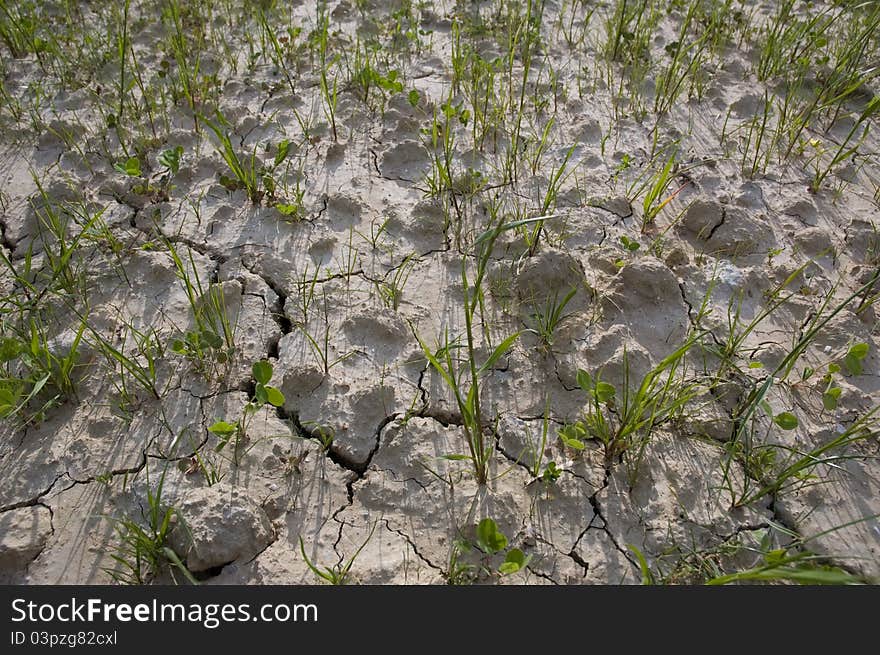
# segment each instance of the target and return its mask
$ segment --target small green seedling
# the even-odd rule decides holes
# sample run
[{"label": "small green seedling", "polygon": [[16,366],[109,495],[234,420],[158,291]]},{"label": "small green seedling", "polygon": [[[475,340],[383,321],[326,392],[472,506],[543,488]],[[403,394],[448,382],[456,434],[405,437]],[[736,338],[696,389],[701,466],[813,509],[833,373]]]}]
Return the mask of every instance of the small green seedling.
[{"label": "small green seedling", "polygon": [[171,350],[175,353],[188,358],[195,362],[201,363],[208,357],[221,364],[228,362],[232,353],[230,349],[225,348],[224,340],[212,330],[204,328],[188,331],[181,338],[173,339],[171,343]]},{"label": "small green seedling", "polygon": [[842,388],[836,384],[833,375],[840,371],[840,366],[835,363],[831,363],[825,376],[823,376],[823,383],[826,385],[822,395],[823,406],[826,411],[833,411],[837,406],[842,392]]},{"label": "small green seedling", "polygon": [[788,431],[796,429],[799,423],[797,417],[793,414],[789,412],[781,412],[773,417],[773,422],[782,429]]},{"label": "small green seedling", "polygon": [[221,452],[228,444],[234,435],[237,443],[245,438],[247,431],[247,427],[253,415],[268,404],[274,407],[283,407],[285,400],[283,393],[274,386],[269,385],[273,372],[273,367],[268,361],[262,360],[253,364],[252,369],[252,374],[255,381],[255,391],[253,397],[244,407],[241,418],[233,423],[222,420],[218,420],[209,427],[208,431],[218,436],[220,441],[215,448],[215,452]]},{"label": "small green seedling", "polygon": [[[487,555],[495,555],[505,550],[508,545],[508,538],[499,530],[495,521],[488,517],[481,520],[477,527],[476,536],[476,546]],[[505,559],[498,568],[498,573],[505,575],[513,574],[525,568],[529,562],[531,558],[527,556],[518,548],[513,548],[507,551]]]},{"label": "small green seedling", "polygon": [[637,241],[629,239],[625,234],[620,237],[620,242],[624,249],[630,252],[635,252],[640,248],[641,244]]},{"label": "small green seedling", "polygon": [[304,421],[302,426],[310,428],[312,436],[316,437],[320,443],[324,452],[328,452],[335,438],[335,431],[333,427],[328,425],[323,425],[315,421]]},{"label": "small green seedling", "polygon": [[[848,376],[862,375],[863,367],[862,363],[869,351],[868,343],[860,342],[849,347],[841,362],[833,361],[828,364],[826,373],[821,379],[821,383],[824,387],[822,394],[823,407],[827,411],[835,410],[843,390],[837,383],[835,375],[840,373],[844,367]],[[810,367],[806,367],[802,373],[802,380],[808,380],[815,371]]]},{"label": "small green seedling", "polygon": [[303,539],[299,536],[300,550],[304,560],[309,569],[319,578],[333,585],[345,585],[355,560],[371,539],[378,523],[375,523],[365,541],[345,563],[338,563],[332,567],[325,567],[319,568],[313,564],[306,554]]},{"label": "small green seedling", "polygon": [[565,308],[577,293],[577,288],[572,288],[560,302],[557,294],[554,294],[553,299],[548,299],[543,308],[538,308],[530,315],[534,322],[534,327],[533,332],[539,335],[544,345],[548,347],[553,345],[554,337],[557,328],[569,315],[563,313]]},{"label": "small green seedling", "polygon": [[851,346],[844,357],[843,364],[847,371],[848,375],[853,376],[857,376],[862,374],[863,368],[862,362],[868,354],[869,348],[867,343],[861,342]]},{"label": "small green seedling", "polygon": [[158,159],[159,164],[164,167],[168,174],[173,175],[178,173],[180,166],[180,162],[183,152],[183,147],[178,145],[176,147],[164,150],[159,156]]},{"label": "small green seedling", "polygon": [[587,432],[585,425],[579,420],[574,423],[565,425],[558,430],[558,435],[564,446],[575,451],[580,451],[584,450],[585,446],[584,440],[590,438]]},{"label": "small green seedling", "polygon": [[567,438],[581,445],[584,439],[596,438],[604,447],[606,465],[613,463],[619,456],[630,453],[628,462],[632,482],[653,430],[656,425],[680,413],[685,406],[698,392],[698,385],[684,377],[684,356],[701,336],[696,333],[648,372],[637,386],[630,387],[629,361],[625,352],[623,362],[624,382],[620,393],[613,385],[594,378],[584,370],[578,370],[577,383],[587,395],[587,403],[582,418],[559,430],[563,442]]},{"label": "small green seedling", "polygon": [[162,572],[167,571],[173,576],[175,571],[183,575],[186,580],[195,585],[199,584],[178,555],[169,545],[170,533],[180,518],[175,508],[166,504],[163,500],[163,490],[166,472],[164,470],[155,489],[148,488],[147,492],[146,525],[132,517],[112,518],[118,540],[115,551],[109,555],[117,564],[117,568],[104,570],[117,582],[132,585],[141,585],[149,582]]},{"label": "small green seedling", "polygon": [[557,467],[555,461],[549,461],[547,464],[540,478],[546,483],[549,484],[555,483],[560,477],[563,471]]},{"label": "small green seedling", "polygon": [[275,200],[276,184],[274,172],[289,155],[291,143],[287,138],[278,144],[272,165],[264,165],[257,156],[257,145],[255,144],[249,156],[239,156],[232,142],[229,129],[230,125],[222,115],[218,113],[216,123],[203,117],[202,121],[209,128],[216,138],[215,148],[227,165],[233,176],[221,175],[219,179],[221,185],[231,191],[244,190],[253,204],[259,204],[265,196],[273,205]]},{"label": "small green seedling", "polygon": [[139,159],[137,156],[133,156],[122,162],[114,165],[115,170],[130,177],[140,178],[142,174],[141,164]]},{"label": "small green seedling", "polygon": [[493,555],[506,548],[508,542],[506,536],[498,530],[496,522],[490,518],[483,518],[477,526],[476,539],[476,544],[482,551],[488,555]]}]

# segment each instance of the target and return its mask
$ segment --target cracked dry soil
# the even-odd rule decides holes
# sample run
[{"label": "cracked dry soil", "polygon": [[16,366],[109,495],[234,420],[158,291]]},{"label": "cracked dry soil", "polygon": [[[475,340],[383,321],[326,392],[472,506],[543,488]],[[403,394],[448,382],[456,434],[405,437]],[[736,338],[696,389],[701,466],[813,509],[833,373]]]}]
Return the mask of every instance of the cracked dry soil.
[{"label": "cracked dry soil", "polygon": [[[167,543],[202,583],[267,584],[316,582],[302,552],[317,566],[351,566],[348,582],[391,584],[466,582],[517,584],[640,583],[642,556],[657,582],[696,582],[761,565],[772,548],[814,553],[824,565],[870,580],[880,576],[880,473],[876,424],[848,448],[831,449],[802,476],[740,504],[735,500],[780,475],[791,459],[832,441],[880,402],[880,341],[873,299],[880,252],[875,119],[845,169],[812,194],[806,153],[746,174],[742,152],[748,125],[778,88],[755,74],[762,25],[770,24],[779,3],[765,3],[751,14],[752,37],[736,36],[746,3],[733,2],[731,39],[700,61],[700,79],[661,115],[650,111],[654,86],[685,21],[683,10],[652,7],[648,89],[614,90],[627,68],[604,60],[603,42],[619,3],[539,2],[385,2],[268,3],[266,24],[236,3],[181,3],[176,33],[171,3],[135,0],[124,20],[101,2],[83,3],[65,16],[60,3],[13,3],[61,34],[74,59],[86,29],[99,36],[79,67],[48,50],[35,54],[1,41],[0,204],[3,383],[27,395],[41,375],[33,360],[43,357],[52,373],[21,407],[0,419],[0,583],[113,583],[127,519],[149,530],[150,498],[161,483],[161,506],[175,510]],[[587,412],[591,397],[579,385],[579,369],[598,374],[619,393],[608,416],[622,413],[621,395],[690,338],[695,339],[674,379],[695,393],[682,409],[641,431],[628,450],[610,454],[596,438],[574,447],[558,435]],[[466,359],[463,265],[474,282],[477,237],[498,221],[549,214],[533,244],[531,227],[503,232],[489,255],[475,327],[475,356],[480,363],[509,335],[520,334],[479,379],[490,481],[479,485],[466,459],[465,420],[453,391],[422,351],[450,339],[453,360]],[[259,203],[236,183],[206,122],[220,112],[238,156],[264,168]],[[235,423],[257,392],[251,365],[266,359],[284,403],[262,405],[233,440],[209,429],[220,421]],[[218,303],[230,328],[231,351],[174,352]],[[677,162],[655,221],[644,224],[643,184],[675,150]],[[339,102],[330,121],[315,36],[326,16]],[[823,322],[754,414],[746,414],[748,392],[761,387],[818,319]],[[823,406],[827,370],[857,343],[868,345],[857,371],[838,367],[836,406]],[[816,138],[834,144],[844,138],[865,100],[855,96]],[[499,554],[480,553],[476,526],[489,517],[508,541]],[[536,36],[528,52],[506,50],[529,9]],[[572,291],[550,338],[540,337],[537,317]],[[494,62],[488,97],[469,96],[470,85],[485,62]],[[377,75],[365,94],[355,55],[364,43]],[[513,98],[479,140],[478,109]],[[513,547],[528,558],[522,570],[501,576],[499,566]],[[144,581],[184,581],[172,566],[141,571]],[[126,43],[122,121],[118,109],[118,39]],[[445,155],[452,164],[447,186],[430,188]],[[60,384],[60,362],[73,351],[69,389]],[[785,411],[797,417],[797,427],[785,431],[772,419]],[[159,156],[178,145],[183,151],[173,171]],[[197,97],[187,96],[179,81],[192,70]],[[736,320],[737,344],[729,360],[721,358]],[[622,105],[647,92],[649,109]],[[512,137],[521,87],[526,108]],[[140,168],[134,176],[117,167],[133,157]],[[273,51],[266,25],[283,37]],[[877,34],[868,34],[867,50],[876,56]],[[465,48],[465,74],[453,68]],[[182,37],[189,62],[172,45]],[[797,21],[815,10],[798,5]]]}]

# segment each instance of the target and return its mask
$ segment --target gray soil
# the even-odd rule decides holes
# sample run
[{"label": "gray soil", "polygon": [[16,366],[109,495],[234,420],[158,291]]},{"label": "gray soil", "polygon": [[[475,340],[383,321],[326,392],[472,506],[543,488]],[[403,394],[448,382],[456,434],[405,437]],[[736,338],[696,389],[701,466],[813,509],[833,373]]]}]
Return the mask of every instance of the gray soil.
[{"label": "gray soil", "polygon": [[[52,53],[14,53],[0,41],[0,78],[8,98],[0,110],[1,337],[29,344],[32,324],[55,359],[76,350],[71,389],[60,389],[52,376],[19,411],[0,420],[0,583],[113,583],[129,522],[149,527],[149,498],[161,484],[161,505],[174,510],[167,541],[194,576],[210,584],[315,583],[300,546],[318,567],[351,566],[348,582],[391,584],[482,582],[513,584],[640,583],[640,556],[659,582],[695,582],[759,566],[772,548],[819,555],[821,563],[863,578],[880,577],[880,467],[875,423],[853,444],[825,452],[799,477],[739,504],[798,457],[834,440],[880,402],[880,340],[872,287],[845,303],[880,267],[876,124],[813,193],[811,148],[753,171],[743,163],[748,126],[779,87],[756,77],[757,41],[724,44],[702,62],[699,86],[689,80],[667,113],[654,114],[654,88],[685,14],[658,5],[648,74],[639,89],[615,90],[625,74],[621,63],[607,64],[602,45],[614,5],[547,0],[532,57],[516,180],[504,176],[512,119],[477,145],[472,121],[453,120],[453,188],[432,194],[427,181],[442,153],[430,146],[431,123],[449,97],[457,26],[483,22],[460,38],[488,61],[507,54],[496,3],[327,2],[338,89],[335,138],[321,93],[320,65],[307,46],[317,18],[312,5],[277,8],[271,23],[284,37],[286,75],[273,59],[256,17],[220,3],[192,3],[181,18],[200,69],[198,111],[212,119],[220,109],[237,153],[271,167],[285,138],[290,152],[272,172],[277,189],[254,202],[232,183],[214,136],[183,97],[166,90],[179,72],[161,2],[133,1],[128,38],[154,102],[151,126],[139,84],[129,69],[130,101],[119,129],[107,125],[118,99],[117,17],[88,2],[72,20],[47,2],[43,19],[76,41],[88,25],[101,43],[82,56],[71,49],[67,74],[48,64]],[[480,379],[482,421],[490,453],[488,483],[479,485],[467,455],[462,414],[453,393],[423,352],[448,339],[464,347],[463,260],[473,283],[476,239],[489,225],[492,202],[504,220],[549,214],[535,248],[523,241],[532,228],[503,232],[492,251],[475,320],[476,357],[481,363],[508,335],[523,332]],[[614,385],[619,396],[693,335],[699,335],[676,378],[693,384],[694,397],[678,412],[641,433],[631,448],[610,456],[596,438],[575,449],[558,438],[559,430],[585,416],[590,396],[577,385],[581,368]],[[171,345],[198,327],[196,315],[217,298],[232,329],[231,357],[178,355]],[[249,417],[246,433],[227,442],[210,426],[238,421],[256,392],[252,364],[269,360],[282,406],[264,405]],[[377,71],[398,71],[402,89],[374,86],[367,95],[348,79],[357,39],[378,41]],[[826,163],[874,93],[869,85],[805,138],[824,144]],[[644,183],[676,151],[678,164],[660,200],[679,192],[645,225]],[[777,299],[786,299],[748,331],[726,365],[718,355],[738,310],[740,333]],[[550,340],[537,335],[535,315],[575,290]],[[479,552],[476,526],[491,517],[509,542],[498,554]],[[111,355],[111,347],[145,368],[152,347],[156,395]],[[756,41],[778,3],[733,3],[750,16]],[[778,368],[804,333],[842,306],[811,338],[786,377]],[[22,355],[3,358],[7,380],[39,380]],[[744,419],[743,400],[775,373],[763,406]],[[513,547],[529,558],[524,569],[504,576],[497,569]],[[142,573],[144,581],[184,580],[168,562]],[[174,250],[201,291],[191,300],[171,256]],[[837,406],[823,407],[829,364],[836,364]],[[855,343],[869,347],[857,370],[841,365]],[[160,152],[183,148],[175,174],[159,163]],[[137,155],[142,173],[130,177],[113,166]],[[798,418],[792,430],[772,420],[784,411]],[[544,200],[560,166],[559,188],[549,208]],[[59,232],[51,230],[48,206],[64,220]],[[421,32],[402,41],[409,15]],[[506,58],[494,94],[505,93]],[[571,29],[583,38],[573,47],[562,37]],[[510,70],[520,80],[524,63],[518,55]],[[74,254],[65,264],[57,260],[72,241]],[[473,107],[461,90],[453,99]]]}]

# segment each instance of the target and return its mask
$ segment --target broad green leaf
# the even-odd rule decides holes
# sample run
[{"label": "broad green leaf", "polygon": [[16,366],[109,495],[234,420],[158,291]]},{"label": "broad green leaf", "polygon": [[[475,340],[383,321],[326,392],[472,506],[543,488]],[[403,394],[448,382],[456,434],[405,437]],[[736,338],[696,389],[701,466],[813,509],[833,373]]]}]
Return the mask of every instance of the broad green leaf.
[{"label": "broad green leaf", "polygon": [[254,363],[252,366],[252,374],[257,383],[264,385],[268,384],[271,379],[273,372],[273,366],[268,361],[262,360]]},{"label": "broad green leaf", "polygon": [[209,330],[203,330],[199,335],[200,340],[204,342],[208,347],[216,349],[221,348],[223,344],[222,339],[214,332]]},{"label": "broad green leaf", "polygon": [[416,89],[412,89],[408,95],[408,100],[410,104],[413,108],[417,107],[420,99],[420,94]]},{"label": "broad green leaf", "polygon": [[562,438],[565,445],[575,450],[579,451],[584,449],[585,445],[583,441],[573,438]]},{"label": "broad green leaf", "polygon": [[183,151],[182,146],[175,146],[177,147],[165,150],[159,155],[158,160],[160,164],[166,168],[173,174],[175,174],[179,171],[180,161]]},{"label": "broad green leaf", "polygon": [[116,164],[115,169],[122,173],[132,177],[137,177],[141,176],[141,166],[138,157],[130,157],[122,164]]},{"label": "broad green leaf", "polygon": [[289,139],[284,139],[278,144],[278,149],[275,156],[274,163],[275,168],[286,159],[289,153],[291,143]]},{"label": "broad green leaf", "polygon": [[847,354],[844,360],[844,365],[847,370],[847,375],[854,376],[861,375],[863,368],[860,360]]},{"label": "broad green leaf", "polygon": [[592,390],[593,384],[592,379],[589,373],[582,369],[578,369],[577,376],[577,382],[580,388],[584,391],[588,392]]},{"label": "broad green leaf", "polygon": [[19,356],[24,350],[20,341],[16,339],[8,337],[0,340],[0,361],[4,362],[13,360]]},{"label": "broad green leaf", "polygon": [[236,424],[231,424],[222,420],[216,422],[208,428],[209,432],[222,436],[228,436],[236,432],[237,426]]},{"label": "broad green leaf", "polygon": [[842,387],[832,387],[824,392],[823,397],[823,406],[826,411],[831,411],[837,407],[839,398],[842,392]]},{"label": "broad green leaf", "polygon": [[617,389],[611,384],[604,382],[597,382],[595,390],[595,396],[600,403],[606,403],[614,397]]},{"label": "broad green leaf", "polygon": [[519,571],[522,567],[518,563],[505,561],[499,567],[499,572],[503,575],[508,575],[513,574]]},{"label": "broad green leaf", "polygon": [[16,395],[11,388],[5,387],[0,389],[0,404],[9,404],[14,405],[16,399]]},{"label": "broad green leaf", "polygon": [[285,400],[285,398],[282,392],[276,388],[271,386],[266,386],[265,388],[267,395],[268,402],[275,407],[283,407]]},{"label": "broad green leaf", "polygon": [[767,551],[764,556],[764,558],[766,563],[773,566],[776,566],[785,562],[787,553],[787,548],[780,548]]},{"label": "broad green leaf", "polygon": [[798,420],[796,416],[789,412],[783,412],[773,417],[773,422],[784,430],[792,430],[798,427]]},{"label": "broad green leaf", "polygon": [[632,240],[625,236],[621,236],[620,241],[626,250],[633,252],[640,248],[640,243],[636,241]]},{"label": "broad green leaf", "polygon": [[295,215],[299,212],[300,208],[297,204],[286,204],[280,203],[275,205],[275,207],[282,215],[287,216],[291,216]]},{"label": "broad green leaf", "polygon": [[869,348],[867,343],[857,343],[849,349],[844,359],[844,364],[849,375],[853,376],[861,374],[863,369],[862,364],[862,360],[867,356]]},{"label": "broad green leaf", "polygon": [[585,448],[585,444],[578,438],[583,431],[579,426],[573,424],[571,425],[566,425],[559,429],[558,433],[559,437],[565,445],[576,450],[582,450]]},{"label": "broad green leaf", "polygon": [[268,402],[268,393],[266,387],[261,383],[257,383],[255,387],[255,392],[254,396],[256,402],[260,407]]},{"label": "broad green leaf", "polygon": [[225,174],[221,174],[219,177],[219,183],[225,188],[230,191],[235,191],[244,186],[237,180]]},{"label": "broad green leaf", "polygon": [[513,548],[508,552],[504,562],[503,562],[499,568],[499,572],[503,575],[507,575],[515,573],[523,569],[527,564],[530,558],[527,558],[521,550],[517,548]]},{"label": "broad green leaf", "polygon": [[489,554],[494,554],[504,549],[507,544],[507,539],[505,535],[498,531],[497,525],[493,519],[489,518],[485,518],[478,523],[477,532],[477,543],[483,551]]}]

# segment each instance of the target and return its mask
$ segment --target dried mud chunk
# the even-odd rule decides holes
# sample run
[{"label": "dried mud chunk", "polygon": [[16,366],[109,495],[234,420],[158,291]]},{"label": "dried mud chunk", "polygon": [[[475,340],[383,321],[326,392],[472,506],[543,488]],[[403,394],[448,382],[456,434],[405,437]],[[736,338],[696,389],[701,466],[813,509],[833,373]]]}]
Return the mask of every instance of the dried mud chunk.
[{"label": "dried mud chunk", "polygon": [[621,325],[612,325],[609,329],[591,333],[575,356],[560,359],[557,369],[557,373],[562,383],[568,388],[578,388],[577,375],[578,369],[584,369],[621,390],[624,379],[624,357],[629,370],[630,380],[639,380],[650,369],[651,361],[649,353],[637,342],[633,340],[625,327]]},{"label": "dried mud chunk", "polygon": [[686,251],[681,246],[675,246],[670,251],[665,258],[664,261],[667,266],[672,269],[688,265],[690,261]]},{"label": "dried mud chunk", "polygon": [[731,534],[742,524],[761,524],[768,516],[765,510],[746,507],[731,510],[731,493],[740,493],[743,487],[743,475],[737,467],[730,467],[730,490],[707,483],[707,476],[718,474],[725,456],[721,447],[654,430],[644,451],[631,457],[627,466],[616,466],[609,477],[607,486],[598,493],[596,498],[603,516],[608,517],[608,530],[618,544],[633,544],[649,558],[667,551],[672,546],[686,543],[695,549],[708,549],[720,543],[719,535]]},{"label": "dried mud chunk", "polygon": [[688,433],[699,436],[705,436],[718,441],[730,441],[733,431],[733,422],[730,416],[716,399],[710,393],[706,393],[693,399],[692,404],[694,410],[686,415],[683,420],[683,427]]},{"label": "dried mud chunk", "polygon": [[773,234],[766,222],[749,216],[746,212],[738,208],[727,207],[724,216],[724,221],[714,231],[706,245],[714,251],[734,255],[746,255],[767,252],[773,243]]},{"label": "dried mud chunk", "polygon": [[[811,537],[811,550],[818,554],[834,558],[836,562],[845,562],[852,572],[869,577],[875,581],[880,574],[880,487],[876,462],[869,459],[842,458],[837,466],[828,468],[828,472],[823,474],[823,485],[804,484],[775,499],[774,508],[779,518],[802,534]],[[829,431],[822,431],[817,434],[816,443],[827,443],[838,435]]]},{"label": "dried mud chunk", "polygon": [[517,276],[515,283],[518,295],[521,301],[528,304],[542,303],[555,294],[561,299],[573,288],[578,289],[586,286],[586,280],[581,264],[569,254],[557,249],[548,249],[527,260],[522,269]]},{"label": "dried mud chunk", "polygon": [[621,218],[631,217],[633,213],[632,206],[628,199],[622,196],[615,197],[599,198],[590,199],[588,205],[599,208],[614,214]]},{"label": "dried mud chunk", "polygon": [[574,129],[574,133],[575,141],[579,143],[598,143],[602,136],[602,130],[598,121],[594,119],[588,119],[576,125]]},{"label": "dried mud chunk", "polygon": [[353,226],[357,225],[363,212],[363,204],[357,199],[348,195],[341,194],[328,197],[327,203],[326,214],[328,216],[331,227],[335,230],[347,230]]},{"label": "dried mud chunk", "polygon": [[698,199],[693,202],[685,212],[680,223],[681,228],[701,239],[708,239],[713,230],[722,222],[724,215],[724,209],[719,202]]},{"label": "dried mud chunk", "polygon": [[585,569],[583,581],[589,584],[614,584],[635,583],[639,582],[639,574],[634,566],[617,546],[606,531],[596,528],[592,528],[587,530],[573,551]]},{"label": "dried mud chunk", "polygon": [[370,355],[392,351],[396,353],[406,344],[409,334],[405,323],[402,317],[391,309],[384,308],[380,309],[369,308],[353,316],[348,317],[342,324],[342,330],[351,343],[366,348]]},{"label": "dried mud chunk", "polygon": [[880,263],[880,225],[859,219],[854,219],[846,230],[846,242],[851,255],[870,265]]},{"label": "dried mud chunk", "polygon": [[392,147],[382,155],[379,167],[383,177],[395,178],[409,182],[417,181],[428,168],[428,160],[425,149],[418,143],[414,141],[405,141]]},{"label": "dried mud chunk", "polygon": [[419,201],[409,211],[405,210],[401,211],[393,210],[389,212],[389,219],[387,229],[388,233],[403,237],[412,241],[418,252],[426,252],[430,250],[442,248],[445,241],[445,228],[447,219],[442,208],[438,203],[430,201]]},{"label": "dried mud chunk", "polygon": [[834,255],[834,248],[829,233],[825,230],[815,227],[798,230],[794,235],[794,239],[795,243],[800,250],[806,254],[813,256],[817,256]]},{"label": "dried mud chunk", "polygon": [[45,506],[36,505],[0,513],[0,581],[24,570],[31,561],[40,553],[52,531],[50,511]]},{"label": "dried mud chunk", "polygon": [[611,276],[616,276],[621,269],[616,264],[620,258],[620,253],[619,249],[612,248],[605,246],[599,246],[590,252],[588,256],[588,265],[590,269],[604,273]]},{"label": "dried mud chunk", "polygon": [[528,489],[531,496],[533,528],[541,540],[553,544],[561,552],[571,552],[583,534],[595,519],[594,509],[590,502],[591,497],[598,489],[577,476],[565,473],[550,486],[544,486],[540,484],[532,484]]},{"label": "dried mud chunk", "polygon": [[270,544],[274,537],[274,531],[264,510],[242,490],[221,483],[208,488],[197,489],[188,493],[177,506],[178,514],[184,525],[178,525],[172,533],[171,542],[174,550],[184,558],[187,566],[193,573],[225,565],[231,562],[253,558]]},{"label": "dried mud chunk", "polygon": [[816,225],[817,220],[817,211],[814,204],[805,200],[798,200],[784,209],[783,213],[787,215],[796,217],[806,224],[810,226]]},{"label": "dried mud chunk", "polygon": [[302,397],[316,390],[323,382],[326,376],[323,370],[315,364],[307,363],[293,366],[283,372],[280,388],[285,397],[285,410],[290,411],[297,411]]},{"label": "dried mud chunk", "polygon": [[677,279],[670,269],[660,261],[652,257],[645,257],[623,267],[615,280],[613,293],[615,304],[622,307],[630,307],[641,306],[646,303],[661,307],[676,307],[682,303],[680,290]]},{"label": "dried mud chunk", "polygon": [[763,104],[763,97],[753,93],[744,95],[730,105],[730,109],[734,116],[740,118],[753,116],[760,110]]}]

